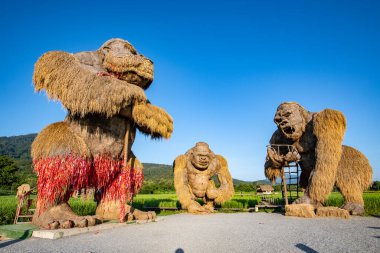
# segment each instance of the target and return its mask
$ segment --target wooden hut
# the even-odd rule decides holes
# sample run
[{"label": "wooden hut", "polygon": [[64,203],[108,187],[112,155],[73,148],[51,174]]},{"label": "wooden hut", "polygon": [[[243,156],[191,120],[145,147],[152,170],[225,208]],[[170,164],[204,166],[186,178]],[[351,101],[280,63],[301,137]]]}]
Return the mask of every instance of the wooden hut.
[{"label": "wooden hut", "polygon": [[257,189],[257,193],[259,194],[268,195],[273,194],[274,190],[274,188],[270,185],[259,185]]}]

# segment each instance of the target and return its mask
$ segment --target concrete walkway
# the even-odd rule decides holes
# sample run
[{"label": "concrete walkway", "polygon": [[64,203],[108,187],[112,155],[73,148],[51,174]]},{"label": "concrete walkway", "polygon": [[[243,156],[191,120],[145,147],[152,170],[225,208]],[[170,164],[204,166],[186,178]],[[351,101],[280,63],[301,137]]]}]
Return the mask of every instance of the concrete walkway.
[{"label": "concrete walkway", "polygon": [[174,252],[172,253],[191,252],[380,252],[380,219],[373,217],[354,217],[348,220],[332,218],[321,218],[309,219],[284,216],[280,214],[254,213],[236,213],[232,214],[195,215],[181,214],[163,217],[162,221],[143,224],[131,224],[106,230],[96,231],[55,240],[32,238],[21,241],[6,241],[0,242],[0,252],[74,252],[78,253],[123,252]]}]

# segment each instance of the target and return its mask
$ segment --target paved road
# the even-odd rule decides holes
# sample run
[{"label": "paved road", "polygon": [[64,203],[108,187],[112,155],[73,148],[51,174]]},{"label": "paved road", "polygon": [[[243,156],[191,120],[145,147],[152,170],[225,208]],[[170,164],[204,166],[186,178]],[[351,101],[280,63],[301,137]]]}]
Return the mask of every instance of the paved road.
[{"label": "paved road", "polygon": [[355,217],[349,220],[330,218],[322,218],[308,219],[292,217],[286,217],[280,214],[254,213],[235,213],[231,214],[196,215],[182,214],[163,217],[161,221],[144,224],[133,224],[113,229],[79,235],[56,240],[40,239],[33,238],[21,241],[12,241],[0,242],[0,252],[74,252],[78,253],[123,252],[171,252],[175,253],[206,252],[337,252],[380,252],[380,218],[370,217]]}]

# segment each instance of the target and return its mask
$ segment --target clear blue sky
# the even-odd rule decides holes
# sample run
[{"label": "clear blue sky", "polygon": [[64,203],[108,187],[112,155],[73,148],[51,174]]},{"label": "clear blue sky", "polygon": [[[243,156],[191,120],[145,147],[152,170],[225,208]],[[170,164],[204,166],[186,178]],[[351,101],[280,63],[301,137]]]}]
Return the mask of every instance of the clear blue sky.
[{"label": "clear blue sky", "polygon": [[174,134],[170,140],[153,141],[139,134],[132,149],[142,162],[171,164],[176,156],[183,153],[199,141],[206,141],[215,152],[227,158],[233,177],[244,180],[255,180],[264,178],[263,167],[267,144],[274,130],[273,116],[278,105],[285,101],[296,101],[311,111],[319,111],[325,108],[340,109],[346,116],[348,124],[344,144],[356,147],[368,157],[374,169],[374,178],[380,180],[380,101],[380,1],[211,1],[110,1],[29,1],[4,1],[0,8],[0,48],[1,52],[0,69],[0,100],[1,112],[0,137],[39,132],[46,125],[64,119],[66,112],[59,103],[48,101],[45,95],[34,93],[32,82],[33,65],[43,53],[52,50],[63,50],[72,53],[85,50],[95,50],[108,39],[118,37],[129,40],[140,52],[155,62],[155,79],[147,94],[152,103],[166,109],[174,118]]}]

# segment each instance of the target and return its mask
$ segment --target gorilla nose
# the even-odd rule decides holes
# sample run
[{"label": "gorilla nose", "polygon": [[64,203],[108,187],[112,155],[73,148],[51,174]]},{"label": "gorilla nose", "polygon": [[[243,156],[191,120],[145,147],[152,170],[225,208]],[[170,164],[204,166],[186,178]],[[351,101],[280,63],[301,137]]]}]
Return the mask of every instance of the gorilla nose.
[{"label": "gorilla nose", "polygon": [[274,121],[278,124],[280,124],[282,121],[282,119],[280,118],[275,118]]}]

